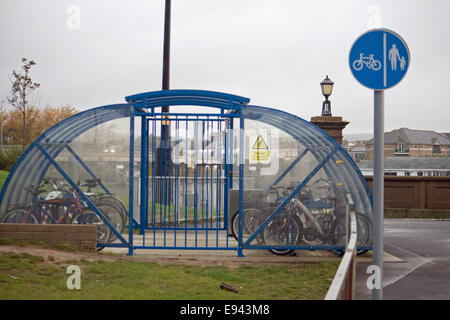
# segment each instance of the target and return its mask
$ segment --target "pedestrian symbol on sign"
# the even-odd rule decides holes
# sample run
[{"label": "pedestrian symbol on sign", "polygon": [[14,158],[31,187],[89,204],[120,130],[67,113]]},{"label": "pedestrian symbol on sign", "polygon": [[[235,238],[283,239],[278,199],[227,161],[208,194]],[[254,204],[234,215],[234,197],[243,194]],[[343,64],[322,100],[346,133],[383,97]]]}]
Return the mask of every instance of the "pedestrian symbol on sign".
[{"label": "pedestrian symbol on sign", "polygon": [[398,49],[397,49],[395,44],[393,44],[391,49],[389,51],[389,59],[391,62],[391,68],[392,70],[396,70],[397,64],[397,57],[400,61],[400,57]]}]

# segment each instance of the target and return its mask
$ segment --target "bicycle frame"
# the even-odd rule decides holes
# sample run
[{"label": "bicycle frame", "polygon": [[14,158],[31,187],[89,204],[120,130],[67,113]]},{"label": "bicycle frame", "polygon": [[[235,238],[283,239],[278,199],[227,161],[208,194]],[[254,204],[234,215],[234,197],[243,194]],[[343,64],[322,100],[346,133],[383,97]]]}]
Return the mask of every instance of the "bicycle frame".
[{"label": "bicycle frame", "polygon": [[[43,209],[44,213],[44,221],[46,220],[45,216],[48,216],[53,223],[57,224],[61,224],[71,213],[76,212],[81,213],[83,209],[79,200],[76,196],[72,199],[68,199],[63,200],[59,199],[51,200],[39,200],[39,214]],[[44,206],[48,204],[55,205],[58,207],[62,207],[67,208],[62,216],[57,220],[48,212]]]}]

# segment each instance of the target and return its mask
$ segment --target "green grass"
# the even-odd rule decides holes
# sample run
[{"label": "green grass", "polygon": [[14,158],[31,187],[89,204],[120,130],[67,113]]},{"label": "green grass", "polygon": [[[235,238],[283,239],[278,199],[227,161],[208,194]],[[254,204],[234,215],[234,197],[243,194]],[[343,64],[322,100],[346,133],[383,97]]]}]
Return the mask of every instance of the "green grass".
[{"label": "green grass", "polygon": [[9,173],[8,171],[0,170],[0,190],[1,190],[6,180]]},{"label": "green grass", "polygon": [[[76,261],[67,261],[63,264],[56,262],[53,256],[45,262],[43,258],[25,254],[7,253],[0,256],[0,299],[142,299],[193,299],[197,300],[212,299],[323,299],[335,274],[339,261],[331,261],[283,266],[243,266],[236,268],[230,268],[226,266],[208,267],[201,266],[161,265],[147,262],[127,261],[102,261],[90,262],[83,259]],[[68,264],[75,264],[81,267],[81,290],[69,290],[66,286],[67,277],[66,270]],[[235,293],[220,289],[221,282],[229,284],[240,292]]]},{"label": "green grass", "polygon": [[385,211],[384,217],[388,219],[400,219],[404,218],[417,219],[450,219],[450,209],[394,209],[386,208]]}]

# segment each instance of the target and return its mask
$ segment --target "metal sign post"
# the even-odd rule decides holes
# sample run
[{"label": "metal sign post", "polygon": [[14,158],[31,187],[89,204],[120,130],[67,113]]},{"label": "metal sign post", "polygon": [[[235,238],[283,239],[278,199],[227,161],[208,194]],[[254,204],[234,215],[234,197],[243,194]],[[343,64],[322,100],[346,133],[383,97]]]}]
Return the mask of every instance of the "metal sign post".
[{"label": "metal sign post", "polygon": [[380,288],[374,288],[372,292],[374,300],[382,300],[383,259],[384,247],[384,174],[384,91],[380,90],[375,90],[374,93],[374,167],[373,190],[374,191],[373,206],[374,213],[373,218],[374,233],[373,234],[373,264],[379,266]]},{"label": "metal sign post", "polygon": [[372,298],[378,300],[383,299],[383,290],[382,285],[383,281],[384,225],[384,90],[394,86],[403,79],[408,69],[410,62],[409,50],[404,40],[394,32],[386,29],[375,29],[362,34],[354,43],[351,49],[349,59],[350,68],[355,78],[364,86],[374,90],[374,167],[373,200],[373,264],[378,267],[378,282],[381,286],[373,288]]}]

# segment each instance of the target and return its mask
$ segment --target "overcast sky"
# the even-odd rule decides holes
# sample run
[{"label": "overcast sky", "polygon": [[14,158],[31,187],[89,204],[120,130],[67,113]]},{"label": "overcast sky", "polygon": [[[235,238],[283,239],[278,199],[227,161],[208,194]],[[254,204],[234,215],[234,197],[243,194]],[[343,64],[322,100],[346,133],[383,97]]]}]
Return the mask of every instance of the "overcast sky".
[{"label": "overcast sky", "polygon": [[[171,89],[205,89],[241,95],[251,99],[251,104],[282,109],[308,120],[313,116],[320,115],[323,98],[319,84],[327,75],[336,83],[331,99],[332,114],[350,122],[343,134],[373,132],[373,92],[359,84],[352,76],[348,63],[350,47],[359,35],[374,27],[388,28],[400,34],[409,46],[411,57],[409,70],[402,82],[385,92],[385,132],[399,127],[450,132],[450,22],[448,18],[450,0],[345,1],[253,0],[172,0]],[[98,106],[124,102],[124,97],[131,94],[161,89],[164,12],[164,0],[86,0],[1,0],[0,6],[0,94],[3,101],[10,90],[9,76],[13,69],[19,70],[22,56],[37,62],[31,73],[32,79],[42,85],[35,100],[42,106],[49,104],[55,106],[70,104],[82,110]]]}]

